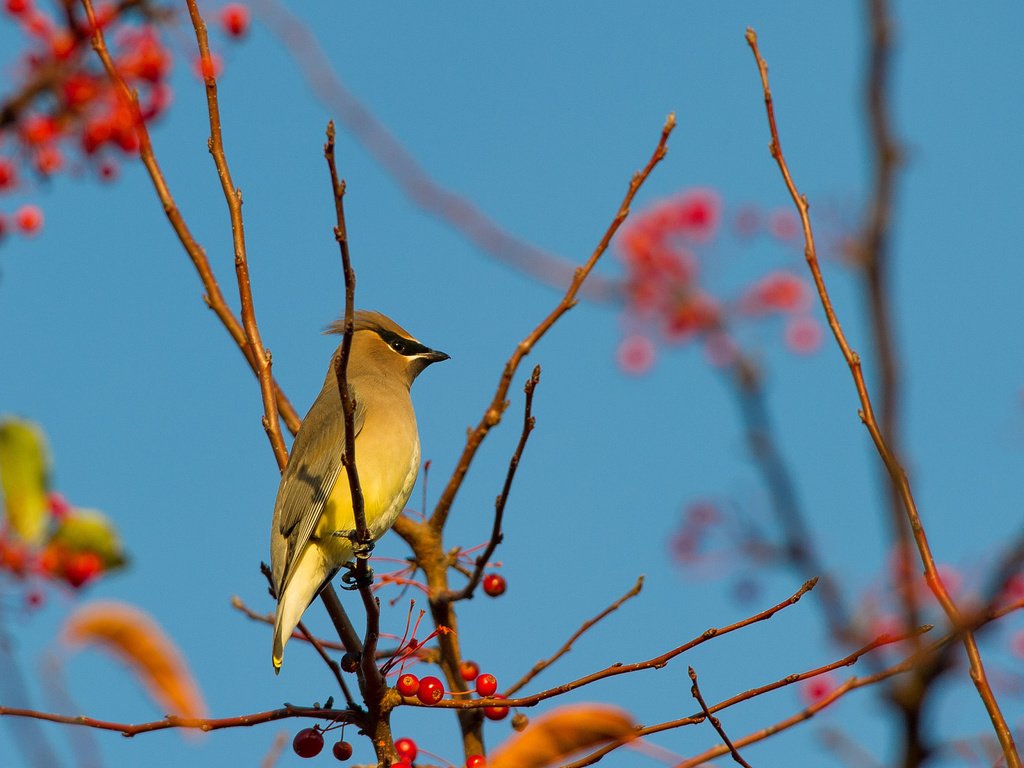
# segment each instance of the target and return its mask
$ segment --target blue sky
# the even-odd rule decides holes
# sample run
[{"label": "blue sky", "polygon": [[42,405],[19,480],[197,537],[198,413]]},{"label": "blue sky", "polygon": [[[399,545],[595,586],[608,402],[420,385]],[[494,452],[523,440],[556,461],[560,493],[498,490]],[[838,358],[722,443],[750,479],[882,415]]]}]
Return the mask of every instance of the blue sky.
[{"label": "blue sky", "polygon": [[[315,33],[344,82],[441,184],[467,197],[509,231],[577,263],[586,260],[618,206],[630,174],[647,160],[667,112],[678,114],[669,154],[640,194],[637,207],[694,185],[716,188],[728,205],[785,206],[785,191],[770,155],[759,82],[742,30],[755,26],[769,64],[782,139],[794,175],[824,231],[829,215],[855,222],[871,176],[860,92],[865,53],[863,10],[857,3],[649,3],[635,9],[612,3],[416,4],[366,8],[310,1],[294,7]],[[235,593],[258,610],[270,610],[257,563],[265,558],[277,473],[260,424],[259,390],[229,338],[201,301],[201,288],[140,167],[127,167],[116,185],[70,177],[0,200],[4,212],[28,199],[45,207],[46,229],[35,239],[9,238],[0,245],[0,410],[38,420],[51,438],[58,488],[78,505],[102,509],[116,521],[134,560],[131,568],[90,588],[84,598],[114,598],[145,606],[180,645],[217,717],[324,699],[334,691],[320,661],[294,647],[279,679],[270,670],[270,633],[229,608]],[[561,682],[617,661],[642,660],[784,598],[801,580],[782,570],[759,574],[755,600],[735,602],[736,569],[699,577],[672,564],[666,545],[686,504],[701,497],[736,502],[767,521],[764,497],[728,387],[694,347],[666,351],[650,375],[632,379],[618,371],[619,309],[584,302],[553,328],[516,378],[508,419],[488,438],[457,500],[448,534],[452,544],[480,544],[518,432],[522,382],[535,362],[544,368],[534,407],[538,422],[510,500],[501,560],[510,591],[500,600],[477,599],[460,609],[463,648],[499,681],[515,679],[645,573],[645,593],[589,635],[537,684]],[[892,109],[906,152],[893,241],[893,303],[905,378],[905,441],[911,478],[937,558],[976,580],[1021,526],[1018,474],[1024,456],[1019,291],[1024,281],[1017,217],[1024,199],[1018,33],[1024,15],[1018,2],[984,6],[902,4],[898,9]],[[410,203],[385,171],[339,125],[338,160],[349,187],[347,210],[360,306],[382,310],[453,360],[429,370],[414,387],[424,458],[432,461],[428,506],[457,460],[468,425],[478,422],[513,346],[557,303],[559,293],[499,264]],[[340,312],[343,295],[321,142],[331,110],[316,100],[287,53],[259,23],[241,45],[216,41],[226,58],[220,102],[229,161],[243,199],[257,316],[280,383],[302,412],[316,395],[334,342],[319,331]],[[793,357],[768,329],[756,338],[777,435],[824,557],[854,597],[874,584],[888,548],[878,463],[862,425],[848,371],[831,342],[813,357]],[[826,643],[813,596],[770,622],[708,644],[670,667],[588,688],[571,699],[616,702],[647,724],[694,711],[685,665],[695,666],[709,701],[843,656]],[[201,84],[179,63],[170,115],[153,129],[155,148],[183,214],[212,259],[227,295],[233,292],[228,217],[206,147],[207,122]],[[95,734],[104,765],[257,764],[278,733],[298,723],[220,732],[189,740],[174,731],[136,737]],[[822,724],[843,729],[882,761],[894,754],[886,713],[872,692],[862,690],[809,723],[743,752],[753,764],[840,765],[816,736]],[[82,713],[136,722],[161,716],[117,663],[87,651],[65,662],[68,687]],[[4,624],[26,676],[34,677],[73,601],[53,592],[45,609],[25,616],[16,589],[4,584]],[[960,737],[986,733],[986,717],[963,672],[930,713],[934,732]],[[780,265],[801,268],[798,250],[718,245],[714,274],[739,283]],[[840,318],[873,373],[861,292],[854,276],[833,260],[824,264]],[[400,710],[395,731],[452,760],[458,757],[455,721],[443,712]],[[727,711],[722,720],[734,737],[765,726],[802,706],[789,689]],[[709,726],[672,732],[653,741],[685,757],[717,742]],[[1012,683],[1020,663],[1005,652],[1008,627],[982,646],[1000,679]],[[75,765],[64,728],[43,729],[64,765]],[[1024,713],[1020,698],[1000,691],[1005,713],[1017,724]],[[0,52],[21,42],[7,17],[0,19]],[[609,767],[660,763],[628,752],[602,762]],[[386,536],[376,553],[402,558],[402,542]],[[0,728],[0,754],[17,756],[9,727]],[[402,604],[385,612],[385,627],[402,628]],[[610,252],[598,271],[614,278],[622,269]],[[504,722],[486,729],[492,746],[510,733]],[[3,53],[3,93],[9,90],[11,55]],[[192,53],[184,27],[175,50]],[[311,624],[330,632],[316,608]]]}]

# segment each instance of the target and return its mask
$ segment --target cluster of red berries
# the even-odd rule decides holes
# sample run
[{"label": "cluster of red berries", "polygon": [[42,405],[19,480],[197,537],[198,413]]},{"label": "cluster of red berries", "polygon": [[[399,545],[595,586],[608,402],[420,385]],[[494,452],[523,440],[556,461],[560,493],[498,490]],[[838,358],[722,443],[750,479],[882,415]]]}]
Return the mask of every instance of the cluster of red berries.
[{"label": "cluster of red berries", "polygon": [[[132,11],[123,11],[112,4],[96,3],[96,26],[103,31],[116,68],[139,99],[138,110],[126,102],[112,85],[89,44],[94,27],[83,17],[72,19],[65,13],[54,14],[36,6],[36,0],[3,0],[3,11],[20,26],[28,45],[15,66],[15,91],[0,102],[0,195],[25,187],[22,176],[49,178],[64,170],[76,171],[90,166],[103,181],[116,178],[120,158],[138,153],[137,121],[150,122],[163,114],[171,103],[170,74],[173,57],[161,38],[159,24],[168,17],[147,0],[127,6]],[[9,230],[31,235],[39,231],[44,219],[37,205],[25,205],[8,215],[0,212],[0,238]],[[249,10],[239,2],[223,6],[219,19],[224,33],[233,38],[244,37],[250,25]]]},{"label": "cluster of red berries", "polygon": [[[123,558],[118,551],[120,544],[114,541],[101,543],[95,541],[96,521],[88,519],[72,510],[60,494],[52,493],[48,496],[49,510],[55,524],[53,531],[41,546],[34,546],[13,535],[0,533],[0,568],[21,580],[34,576],[64,583],[77,589],[94,580],[107,571],[123,565]],[[33,590],[28,596],[28,603],[34,607],[42,603],[42,593]],[[88,529],[84,536],[80,535],[84,528]]]},{"label": "cluster of red berries", "polygon": [[[653,337],[675,344],[701,339],[714,363],[725,366],[735,359],[736,347],[728,327],[740,318],[753,319],[776,313],[787,314],[786,342],[794,351],[807,352],[817,347],[821,331],[808,314],[810,294],[803,278],[780,270],[761,279],[734,301],[721,301],[700,284],[699,249],[706,248],[721,229],[722,203],[716,192],[697,188],[657,203],[634,217],[626,224],[617,243],[625,268],[626,326],[631,329],[619,348],[619,364],[630,373],[643,373],[653,365],[656,349]],[[780,212],[772,216],[765,230],[776,240],[789,244],[800,235],[794,216]],[[754,236],[762,229],[759,214],[748,206],[737,216],[736,231],[744,237]]]},{"label": "cluster of red berries", "polygon": [[[292,742],[293,750],[299,757],[306,758],[316,757],[323,749],[325,741],[323,735],[328,729],[321,729],[318,725],[298,731]],[[345,761],[351,758],[353,751],[353,746],[342,738],[333,745],[332,754],[339,761]]]}]

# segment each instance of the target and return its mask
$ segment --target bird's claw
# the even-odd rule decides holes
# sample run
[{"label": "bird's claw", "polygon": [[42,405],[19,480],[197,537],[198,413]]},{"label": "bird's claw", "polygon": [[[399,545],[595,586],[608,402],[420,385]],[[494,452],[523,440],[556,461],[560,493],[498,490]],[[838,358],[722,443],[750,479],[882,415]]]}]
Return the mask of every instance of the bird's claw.
[{"label": "bird's claw", "polygon": [[344,565],[346,571],[341,577],[342,585],[342,589],[352,591],[357,590],[363,587],[368,587],[372,585],[374,578],[373,570],[367,566],[365,576],[360,576],[357,567],[354,563],[349,562]]}]

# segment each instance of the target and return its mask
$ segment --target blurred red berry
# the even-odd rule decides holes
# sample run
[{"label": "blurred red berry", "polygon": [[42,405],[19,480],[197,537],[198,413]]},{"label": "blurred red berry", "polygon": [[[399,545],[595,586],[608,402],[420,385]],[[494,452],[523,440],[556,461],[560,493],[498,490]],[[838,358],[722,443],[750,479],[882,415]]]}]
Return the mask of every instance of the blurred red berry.
[{"label": "blurred red berry", "polygon": [[303,758],[311,758],[317,755],[322,751],[324,744],[324,740],[320,731],[315,728],[307,728],[299,731],[293,739],[293,749],[296,754]]},{"label": "blurred red berry", "polygon": [[399,693],[404,696],[415,696],[419,690],[420,682],[416,675],[409,673],[405,673],[400,676],[397,682],[396,687]]},{"label": "blurred red berry", "polygon": [[[491,720],[498,721],[503,719],[509,715],[509,707],[505,706],[489,706],[484,708],[484,716]],[[505,697],[496,694],[493,698],[497,698],[500,699]]]},{"label": "blurred red berry", "polygon": [[462,662],[460,665],[460,675],[462,679],[468,682],[474,681],[479,674],[479,667],[475,662],[467,660]]},{"label": "blurred red berry", "polygon": [[79,552],[70,555],[64,570],[64,579],[74,588],[80,587],[100,574],[103,568],[102,559],[94,552]]},{"label": "blurred red berry", "polygon": [[701,291],[693,291],[669,310],[664,329],[667,340],[675,342],[683,342],[688,340],[698,333],[712,330],[720,324],[720,311],[719,304],[709,295]]},{"label": "blurred red berry", "polygon": [[59,521],[65,517],[71,509],[71,505],[61,493],[52,490],[47,497],[47,505],[52,516]]},{"label": "blurred red berry", "polygon": [[42,550],[38,558],[38,568],[43,573],[56,578],[62,576],[66,562],[66,553],[60,546],[54,545],[49,545]]},{"label": "blurred red berry", "polygon": [[792,351],[803,354],[809,354],[814,352],[820,347],[823,336],[821,327],[813,317],[801,315],[790,319],[786,325],[785,334],[786,344]]},{"label": "blurred red berry", "polygon": [[806,705],[810,705],[817,704],[833,692],[836,687],[835,682],[831,676],[827,674],[814,677],[805,681],[800,688],[800,695]]},{"label": "blurred red berry", "polygon": [[403,760],[392,764],[392,768],[413,768],[412,764]]},{"label": "blurred red berry", "polygon": [[394,744],[396,752],[401,759],[409,762],[413,762],[417,756],[418,752],[418,748],[415,742],[409,738],[399,738]]},{"label": "blurred red berry", "polygon": [[33,145],[45,144],[56,138],[58,131],[57,125],[53,117],[42,115],[33,115],[23,120],[21,128],[21,135],[24,142]]},{"label": "blurred red berry", "polygon": [[467,756],[465,768],[485,768],[486,764],[486,760],[484,756],[478,754]]},{"label": "blurred red berry", "polygon": [[13,541],[0,542],[0,566],[17,576],[21,576],[25,573],[28,561],[28,553],[25,547],[18,542]]},{"label": "blurred red berry", "polygon": [[118,172],[118,166],[112,162],[102,162],[98,168],[98,172],[102,181],[111,181],[117,178]]},{"label": "blurred red berry", "polygon": [[90,155],[95,153],[104,144],[111,139],[112,131],[110,123],[104,119],[98,119],[87,122],[82,131],[81,138],[82,149],[85,153]]},{"label": "blurred red berry", "polygon": [[653,341],[647,337],[639,334],[631,334],[620,342],[617,352],[617,361],[620,367],[624,372],[635,375],[643,374],[650,370],[654,363],[656,356],[656,349]]},{"label": "blurred red berry", "polygon": [[225,31],[229,36],[237,38],[244,36],[248,30],[250,22],[250,16],[248,8],[244,5],[240,3],[230,3],[221,10],[220,19],[222,25]]},{"label": "blurred red berry", "polygon": [[99,94],[99,85],[94,78],[83,72],[76,72],[71,74],[63,81],[61,89],[64,101],[70,108],[80,108],[91,102]]},{"label": "blurred red berry", "polygon": [[62,61],[66,59],[74,52],[76,45],[75,39],[72,35],[65,32],[60,32],[53,35],[50,40],[50,45],[52,53],[55,59]]},{"label": "blurred red berry", "polygon": [[0,191],[4,191],[15,187],[17,183],[17,176],[14,162],[7,158],[0,158]]},{"label": "blurred red berry", "polygon": [[28,12],[32,8],[30,0],[5,0],[5,10],[10,14],[14,16],[19,16]]},{"label": "blurred red berry", "polygon": [[22,233],[28,235],[32,235],[38,232],[42,226],[43,222],[43,215],[41,209],[34,205],[29,204],[23,206],[16,211],[13,216],[15,224]]},{"label": "blurred red berry", "polygon": [[424,704],[428,706],[432,706],[442,699],[444,695],[444,689],[443,685],[439,679],[432,676],[421,678],[417,692],[417,698]]},{"label": "blurred red berry", "polygon": [[810,301],[810,294],[806,283],[803,278],[788,272],[778,271],[765,276],[756,283],[745,293],[740,302],[741,310],[749,314],[760,314],[771,311],[790,312],[808,309]]},{"label": "blurred red berry", "polygon": [[353,747],[349,742],[341,740],[333,745],[332,752],[335,758],[340,761],[348,760],[353,755]]},{"label": "blurred red berry", "polygon": [[221,58],[216,54],[211,53],[208,57],[201,57],[194,62],[194,72],[202,79],[219,77],[223,67]]},{"label": "blurred red berry", "polygon": [[63,156],[59,148],[54,144],[49,144],[40,148],[36,154],[35,159],[35,167],[40,174],[47,175],[51,175],[59,171],[63,164]]},{"label": "blurred red berry", "polygon": [[475,688],[477,692],[481,697],[486,698],[492,696],[497,690],[497,681],[494,675],[484,673],[480,675],[476,680]]}]

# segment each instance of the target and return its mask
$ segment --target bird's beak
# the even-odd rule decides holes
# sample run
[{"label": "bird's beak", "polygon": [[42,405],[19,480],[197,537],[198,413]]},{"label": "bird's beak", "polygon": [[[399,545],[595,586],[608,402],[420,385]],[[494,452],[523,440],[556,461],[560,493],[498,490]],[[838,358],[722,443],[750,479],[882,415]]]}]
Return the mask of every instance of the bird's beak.
[{"label": "bird's beak", "polygon": [[435,350],[429,350],[428,352],[418,355],[429,364],[440,362],[450,359],[449,355],[443,352]]}]

